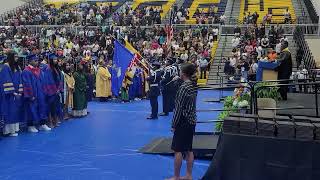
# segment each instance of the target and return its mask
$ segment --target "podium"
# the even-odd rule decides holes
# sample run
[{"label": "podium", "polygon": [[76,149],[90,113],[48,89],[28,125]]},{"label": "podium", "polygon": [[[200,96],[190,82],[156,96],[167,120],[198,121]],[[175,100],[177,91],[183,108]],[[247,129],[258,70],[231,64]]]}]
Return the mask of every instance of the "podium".
[{"label": "podium", "polygon": [[279,66],[279,63],[275,62],[258,62],[258,69],[256,75],[256,80],[259,81],[276,80],[278,80],[278,73],[275,69]]},{"label": "podium", "polygon": [[265,70],[263,70],[262,81],[277,80],[278,80],[278,72],[274,70],[263,69]]}]

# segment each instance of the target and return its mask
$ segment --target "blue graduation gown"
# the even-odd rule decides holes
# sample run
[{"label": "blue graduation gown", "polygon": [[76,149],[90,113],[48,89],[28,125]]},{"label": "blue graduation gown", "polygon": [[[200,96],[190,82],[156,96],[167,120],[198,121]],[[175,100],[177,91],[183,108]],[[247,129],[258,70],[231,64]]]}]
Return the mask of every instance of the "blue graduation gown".
[{"label": "blue graduation gown", "polygon": [[2,102],[2,111],[5,125],[6,124],[11,124],[18,123],[23,121],[23,97],[21,96],[15,96],[14,93],[24,94],[23,93],[23,87],[21,75],[21,71],[17,71],[13,72],[9,66],[8,64],[5,64],[0,74],[1,80],[1,85],[3,89],[3,94],[1,104]]},{"label": "blue graduation gown", "polygon": [[[2,107],[2,101],[4,93],[3,92],[3,87],[4,86],[0,85],[0,128],[2,128],[3,124],[3,113],[2,110],[3,112]],[[0,64],[0,75],[3,67],[3,64]]]},{"label": "blue graduation gown", "polygon": [[113,68],[109,68],[109,72],[111,72],[111,80],[112,84],[111,87],[112,95],[116,97],[120,96],[119,95],[119,90],[118,92],[119,86],[118,88],[119,84],[118,82],[117,71]]},{"label": "blue graduation gown", "polygon": [[140,69],[138,69],[137,72],[136,84],[137,84],[136,94],[138,94],[135,96],[140,97],[144,96],[143,95],[143,82],[142,77],[143,79],[142,75],[143,71]]},{"label": "blue graduation gown", "polygon": [[47,64],[41,63],[40,64],[40,68],[42,71],[46,69],[48,66]]},{"label": "blue graduation gown", "polygon": [[[45,97],[43,91],[41,79],[42,75],[41,70],[38,75],[34,74],[29,67],[26,67],[24,71],[22,73],[22,77],[24,89],[24,100],[25,114],[24,116],[26,121],[27,121],[31,122],[35,124],[39,122],[40,120],[44,120],[48,118],[48,114],[46,106]],[[34,96],[35,100],[33,101],[31,100]]]},{"label": "blue graduation gown", "polygon": [[129,88],[129,93],[128,91],[129,96],[129,99],[133,99],[137,97],[142,97],[142,78],[140,72],[141,74],[141,70],[137,69],[135,73],[135,75],[132,81],[133,83]]},{"label": "blue graduation gown", "polygon": [[59,76],[56,82],[53,76],[53,70],[49,67],[51,66],[48,66],[43,69],[43,88],[46,99],[46,101],[48,105],[48,109],[53,116],[60,116],[60,118],[61,118],[63,110],[62,111],[61,101],[62,97],[61,93],[57,93],[58,91],[62,92],[63,90],[63,76],[59,71]]}]

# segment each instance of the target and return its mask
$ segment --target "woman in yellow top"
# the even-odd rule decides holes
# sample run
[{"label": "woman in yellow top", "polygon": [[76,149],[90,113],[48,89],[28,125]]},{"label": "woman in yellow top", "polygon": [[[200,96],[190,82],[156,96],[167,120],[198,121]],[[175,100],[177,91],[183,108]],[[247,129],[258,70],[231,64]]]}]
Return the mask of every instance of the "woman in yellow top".
[{"label": "woman in yellow top", "polygon": [[99,64],[96,76],[96,97],[101,99],[99,100],[102,101],[106,101],[107,98],[112,96],[111,89],[111,75],[109,71],[106,66],[106,64],[102,59],[99,63]]}]

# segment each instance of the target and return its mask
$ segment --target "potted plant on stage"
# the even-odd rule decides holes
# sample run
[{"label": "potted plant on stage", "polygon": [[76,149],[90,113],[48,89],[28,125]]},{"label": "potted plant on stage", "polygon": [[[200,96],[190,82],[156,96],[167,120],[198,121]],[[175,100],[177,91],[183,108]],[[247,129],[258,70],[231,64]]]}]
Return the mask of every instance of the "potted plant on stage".
[{"label": "potted plant on stage", "polygon": [[[223,120],[230,115],[231,112],[238,112],[243,114],[247,113],[251,98],[250,91],[249,89],[245,87],[246,85],[243,86],[234,90],[234,94],[235,95],[226,97],[224,103],[224,111],[219,114],[218,119],[219,120]],[[258,102],[267,101],[278,101],[282,98],[281,97],[278,91],[280,89],[277,87],[271,87],[273,88],[268,88],[262,89],[257,92]],[[220,122],[216,124],[215,128],[216,132],[220,132],[223,124],[224,123]],[[260,83],[256,86],[256,90],[259,87],[269,85],[275,84],[273,83],[272,83],[264,82],[265,83]]]}]

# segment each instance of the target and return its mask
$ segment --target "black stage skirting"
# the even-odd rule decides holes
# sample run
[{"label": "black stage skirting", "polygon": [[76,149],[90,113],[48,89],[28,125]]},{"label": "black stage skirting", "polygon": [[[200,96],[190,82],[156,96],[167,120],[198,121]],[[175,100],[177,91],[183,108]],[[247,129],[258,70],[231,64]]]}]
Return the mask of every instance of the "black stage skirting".
[{"label": "black stage skirting", "polygon": [[270,137],[263,137],[242,135],[226,134],[221,134],[218,146],[211,164],[207,172],[203,178],[203,180],[320,180],[320,142],[312,141],[305,141],[293,139],[282,139]]}]

